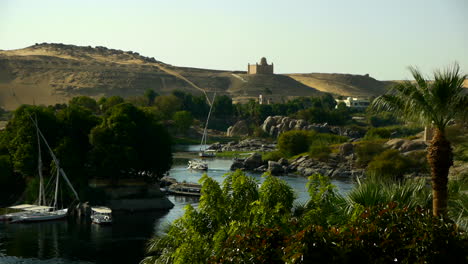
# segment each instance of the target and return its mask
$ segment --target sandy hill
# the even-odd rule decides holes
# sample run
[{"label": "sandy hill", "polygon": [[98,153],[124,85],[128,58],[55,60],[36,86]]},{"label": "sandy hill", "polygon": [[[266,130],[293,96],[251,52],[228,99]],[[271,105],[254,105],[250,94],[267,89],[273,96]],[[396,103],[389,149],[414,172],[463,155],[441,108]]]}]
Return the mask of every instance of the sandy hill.
[{"label": "sandy hill", "polygon": [[360,97],[366,97],[377,96],[383,94],[391,83],[387,82],[379,81],[367,75],[336,74],[334,73],[312,73],[308,74],[287,74],[292,78],[308,86],[313,87],[323,92],[332,93],[338,95]]},{"label": "sandy hill", "polygon": [[0,106],[9,109],[14,109],[20,103],[52,104],[66,102],[75,95],[86,95],[98,98],[102,96],[120,95],[124,97],[142,95],[146,89],[151,88],[164,95],[178,89],[197,94],[210,94],[214,92],[230,95],[236,101],[244,101],[262,94],[276,101],[283,101],[296,96],[313,96],[326,92],[349,96],[368,96],[381,94],[385,89],[385,83],[366,76],[342,74],[324,74],[248,75],[242,71],[224,71],[173,66],[133,52],[97,47],[42,43],[16,50],[0,51]]}]

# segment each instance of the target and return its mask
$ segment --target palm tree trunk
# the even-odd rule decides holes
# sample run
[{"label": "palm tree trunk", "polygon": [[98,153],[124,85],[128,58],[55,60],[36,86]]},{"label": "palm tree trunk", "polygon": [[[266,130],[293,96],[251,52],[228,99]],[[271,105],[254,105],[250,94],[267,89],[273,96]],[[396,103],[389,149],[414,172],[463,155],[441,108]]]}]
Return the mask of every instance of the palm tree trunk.
[{"label": "palm tree trunk", "polygon": [[448,191],[447,185],[448,183],[448,177],[449,169],[453,163],[453,156],[450,142],[445,137],[444,132],[436,127],[434,136],[428,149],[427,157],[431,170],[433,194],[433,214],[436,216],[445,216],[447,211]]}]

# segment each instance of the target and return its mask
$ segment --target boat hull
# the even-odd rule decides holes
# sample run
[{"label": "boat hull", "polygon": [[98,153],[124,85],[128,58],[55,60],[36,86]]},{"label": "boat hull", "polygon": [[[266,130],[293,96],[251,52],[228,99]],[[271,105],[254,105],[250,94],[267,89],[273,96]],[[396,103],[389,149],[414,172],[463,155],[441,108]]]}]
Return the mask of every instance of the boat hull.
[{"label": "boat hull", "polygon": [[13,220],[12,223],[25,223],[38,222],[51,221],[65,219],[67,215],[67,209],[57,210],[59,211],[48,212],[34,213],[27,215],[19,216],[18,218]]}]

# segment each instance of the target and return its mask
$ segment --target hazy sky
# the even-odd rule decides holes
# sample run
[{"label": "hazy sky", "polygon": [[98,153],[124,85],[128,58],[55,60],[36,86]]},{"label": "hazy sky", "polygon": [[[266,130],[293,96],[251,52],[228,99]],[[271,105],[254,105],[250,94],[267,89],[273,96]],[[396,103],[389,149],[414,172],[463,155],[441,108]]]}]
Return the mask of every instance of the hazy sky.
[{"label": "hazy sky", "polygon": [[246,70],[247,63],[255,63],[263,56],[275,63],[275,73],[334,72],[338,73],[369,74],[379,80],[410,78],[406,66],[413,65],[428,73],[437,68],[444,67],[455,61],[459,62],[464,72],[468,72],[468,0],[361,0],[285,1],[264,0],[237,1],[215,0],[211,1],[197,0],[110,1],[20,0],[0,0],[0,49],[18,49],[38,43],[49,42],[80,45],[103,46],[116,49],[132,50],[172,65],[229,70]]}]

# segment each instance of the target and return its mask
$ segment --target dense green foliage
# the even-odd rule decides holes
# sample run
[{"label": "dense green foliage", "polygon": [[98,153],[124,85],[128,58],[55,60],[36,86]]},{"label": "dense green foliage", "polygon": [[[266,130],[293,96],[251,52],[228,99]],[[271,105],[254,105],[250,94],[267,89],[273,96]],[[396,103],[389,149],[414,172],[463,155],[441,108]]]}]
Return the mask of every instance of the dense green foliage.
[{"label": "dense green foliage", "polygon": [[[60,167],[66,171],[68,177],[80,194],[86,193],[88,188],[88,179],[93,178],[106,178],[116,180],[121,177],[141,177],[154,180],[159,177],[170,168],[172,162],[171,149],[171,140],[165,128],[158,123],[158,119],[150,112],[145,111],[129,104],[119,104],[121,97],[114,97],[99,100],[101,107],[105,105],[106,113],[103,117],[97,103],[91,98],[82,96],[72,99],[69,105],[58,105],[49,107],[24,105],[18,108],[4,130],[0,134],[0,186],[5,188],[2,192],[2,202],[18,197],[26,190],[25,195],[26,201],[33,203],[38,191],[36,177],[38,173],[38,132],[33,122],[36,122],[42,134],[60,162]],[[42,173],[47,183],[55,168],[45,142],[41,139]],[[68,197],[69,193],[64,193],[64,200]]]},{"label": "dense green foliage", "polygon": [[289,157],[306,152],[310,150],[310,152],[313,156],[322,158],[326,158],[331,151],[329,145],[342,143],[347,141],[349,139],[347,137],[330,134],[322,133],[318,133],[314,131],[293,130],[282,133],[278,139],[278,148],[280,152],[285,154],[286,157]]},{"label": "dense green foliage", "polygon": [[15,174],[13,170],[13,166],[8,155],[0,155],[0,207],[8,205],[16,201],[17,196],[20,191],[24,188],[24,182],[20,175]]},{"label": "dense green foliage", "polygon": [[101,124],[93,128],[90,133],[90,141],[92,146],[90,163],[93,170],[93,174],[116,181],[119,177],[127,177],[130,175],[141,175],[147,178],[161,178],[163,173],[170,169],[172,163],[171,144],[170,136],[164,128],[156,122],[155,118],[149,114],[128,103],[124,103],[113,107],[108,111]]},{"label": "dense green foliage", "polygon": [[401,138],[404,137],[412,136],[424,130],[420,127],[397,126],[392,126],[390,127],[385,127],[371,128],[367,131],[365,135],[365,139],[369,140],[378,139]]},{"label": "dense green foliage", "polygon": [[364,167],[377,155],[381,153],[386,149],[383,145],[383,141],[373,140],[375,141],[362,141],[355,145],[355,150],[357,157],[357,164],[362,167]]},{"label": "dense green foliage", "polygon": [[382,263],[399,262],[404,263],[449,261],[453,263],[464,263],[467,259],[468,240],[462,231],[450,220],[433,217],[427,207],[430,202],[429,191],[421,181],[406,182],[374,181],[365,182],[358,185],[348,198],[344,198],[338,194],[328,178],[320,175],[314,175],[309,178],[308,188],[310,199],[305,205],[293,207],[294,195],[290,187],[278,178],[267,175],[260,189],[255,180],[239,171],[227,174],[222,186],[204,174],[202,178],[202,195],[198,209],[187,206],[184,216],[174,222],[168,229],[166,234],[152,239],[148,245],[148,256],[141,262],[145,264],[154,263]]},{"label": "dense green foliage", "polygon": [[288,156],[293,156],[307,151],[309,147],[311,140],[312,135],[309,131],[297,130],[293,130],[282,133],[278,139],[278,148],[280,152],[284,153]]},{"label": "dense green foliage", "polygon": [[187,111],[177,111],[179,112],[175,112],[173,118],[175,125],[178,131],[185,134],[192,125],[194,121],[194,119],[191,113]]},{"label": "dense green foliage", "polygon": [[405,173],[408,173],[413,166],[413,164],[410,159],[402,155],[398,150],[393,149],[389,149],[377,155],[376,155],[368,165],[366,171],[368,175],[378,175],[382,177],[386,177],[398,179],[402,179]]}]

